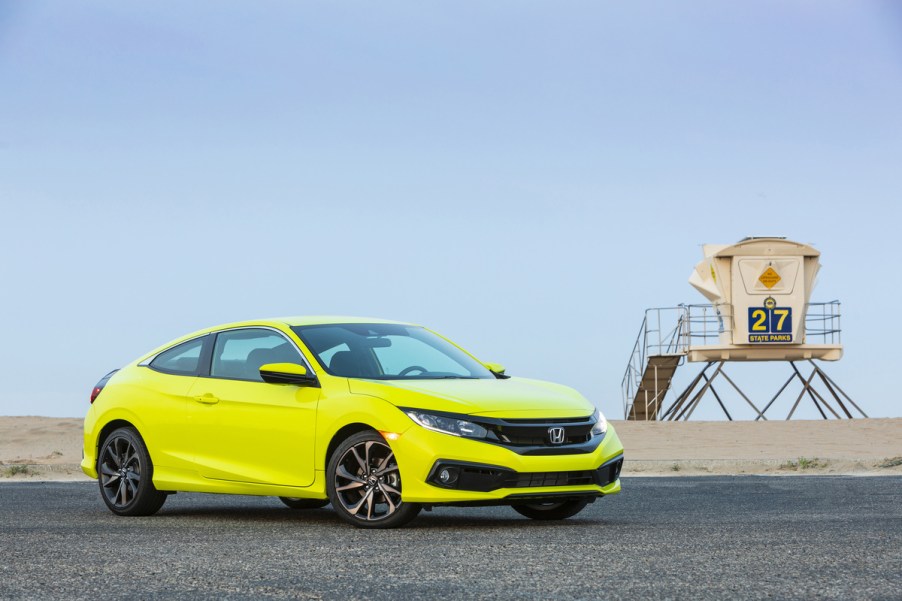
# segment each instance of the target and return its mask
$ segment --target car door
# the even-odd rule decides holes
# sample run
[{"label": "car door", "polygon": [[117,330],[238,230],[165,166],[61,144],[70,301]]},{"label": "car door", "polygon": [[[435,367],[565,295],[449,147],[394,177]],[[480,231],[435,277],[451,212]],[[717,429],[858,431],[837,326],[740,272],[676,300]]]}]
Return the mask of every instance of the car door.
[{"label": "car door", "polygon": [[133,372],[139,376],[123,383],[127,388],[128,408],[141,418],[139,427],[140,433],[152,455],[153,462],[159,473],[167,469],[192,470],[192,455],[188,442],[190,438],[186,409],[191,402],[190,394],[204,363],[208,363],[210,336],[201,336],[175,345],[140,363],[147,371]]},{"label": "car door", "polygon": [[192,435],[194,460],[203,477],[222,480],[295,486],[309,486],[314,478],[313,460],[316,410],[320,392],[319,387],[264,383],[259,373],[260,366],[269,363],[299,363],[310,368],[295,345],[282,333],[274,329],[258,327],[227,330],[216,334],[208,373],[197,379],[192,387],[189,418]]}]

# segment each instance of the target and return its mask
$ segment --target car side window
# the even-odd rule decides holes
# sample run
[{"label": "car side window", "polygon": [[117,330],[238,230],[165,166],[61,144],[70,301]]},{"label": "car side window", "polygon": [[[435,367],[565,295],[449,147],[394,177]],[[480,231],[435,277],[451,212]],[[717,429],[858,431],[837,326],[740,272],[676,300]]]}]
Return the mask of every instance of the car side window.
[{"label": "car side window", "polygon": [[193,375],[197,373],[202,350],[206,335],[193,340],[182,343],[159,354],[149,364],[154,370],[176,375]]},{"label": "car side window", "polygon": [[262,381],[259,372],[260,366],[271,363],[287,363],[306,364],[299,352],[285,337],[273,331],[260,328],[247,328],[227,331],[217,334],[213,352],[211,376],[217,378]]}]

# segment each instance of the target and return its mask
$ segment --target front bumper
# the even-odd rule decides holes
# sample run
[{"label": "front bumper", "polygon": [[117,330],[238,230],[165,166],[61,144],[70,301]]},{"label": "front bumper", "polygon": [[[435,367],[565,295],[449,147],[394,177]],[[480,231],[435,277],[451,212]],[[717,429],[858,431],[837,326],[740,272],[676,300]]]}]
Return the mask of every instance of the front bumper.
[{"label": "front bumper", "polygon": [[[622,464],[623,446],[610,423],[601,443],[590,453],[555,455],[521,455],[505,447],[431,431],[420,427],[413,427],[389,442],[395,453],[401,474],[404,501],[431,504],[493,504],[563,496],[581,497],[614,494],[620,491],[619,471]],[[455,468],[454,480],[442,484],[439,476],[443,467]]]},{"label": "front bumper", "polygon": [[593,485],[603,488],[618,480],[624,457],[620,455],[594,470],[519,473],[500,466],[441,460],[434,465],[427,479],[428,484],[446,489],[485,492],[489,492],[503,488],[529,489],[568,486]]}]

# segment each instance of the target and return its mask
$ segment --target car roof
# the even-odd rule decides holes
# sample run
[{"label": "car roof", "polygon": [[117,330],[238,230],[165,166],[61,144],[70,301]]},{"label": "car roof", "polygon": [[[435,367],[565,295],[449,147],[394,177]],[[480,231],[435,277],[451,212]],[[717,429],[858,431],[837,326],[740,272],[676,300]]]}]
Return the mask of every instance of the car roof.
[{"label": "car roof", "polygon": [[205,328],[189,336],[195,336],[201,334],[242,327],[261,326],[287,326],[291,327],[298,326],[362,323],[374,323],[408,325],[415,325],[408,323],[382,319],[348,316],[290,316],[286,317],[265,318],[227,323]]},{"label": "car roof", "polygon": [[269,321],[282,323],[291,326],[319,325],[330,324],[357,323],[380,323],[410,325],[409,323],[383,319],[346,316],[293,316],[289,317],[272,318],[264,321]]},{"label": "car roof", "polygon": [[289,316],[285,317],[275,317],[240,321],[221,324],[200,330],[192,335],[240,327],[259,326],[299,326],[360,323],[377,323],[407,325],[415,325],[409,323],[382,319],[348,316]]},{"label": "car roof", "polygon": [[221,324],[199,330],[170,341],[145,354],[135,362],[140,362],[178,344],[206,334],[223,330],[245,327],[264,326],[276,327],[281,326],[299,326],[358,323],[376,323],[406,325],[416,325],[409,323],[382,319],[347,316],[291,316],[248,320]]}]

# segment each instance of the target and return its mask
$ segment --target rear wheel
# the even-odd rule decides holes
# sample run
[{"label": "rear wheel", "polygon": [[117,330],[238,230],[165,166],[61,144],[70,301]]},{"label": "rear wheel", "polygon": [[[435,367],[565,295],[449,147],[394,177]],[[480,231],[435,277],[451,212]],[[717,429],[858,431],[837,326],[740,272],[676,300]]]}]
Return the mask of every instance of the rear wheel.
[{"label": "rear wheel", "polygon": [[522,515],[532,519],[541,520],[561,520],[574,516],[585,508],[589,501],[587,499],[529,504],[513,505],[513,509]]},{"label": "rear wheel", "polygon": [[399,469],[393,452],[381,435],[373,431],[364,431],[353,435],[341,443],[332,456],[327,467],[327,486],[329,498],[334,509],[343,520],[360,528],[389,528],[401,526],[414,518],[421,510],[421,505],[402,502],[401,494],[401,481]]},{"label": "rear wheel", "polygon": [[115,514],[125,516],[143,516],[155,514],[166,500],[166,495],[155,488],[152,481],[153,467],[147,448],[137,431],[130,427],[123,427],[114,431],[103,441],[98,456],[97,469],[101,495],[108,508]]},{"label": "rear wheel", "polygon": [[290,508],[295,509],[316,509],[321,508],[329,504],[329,499],[315,499],[286,497],[279,497],[280,501]]}]

